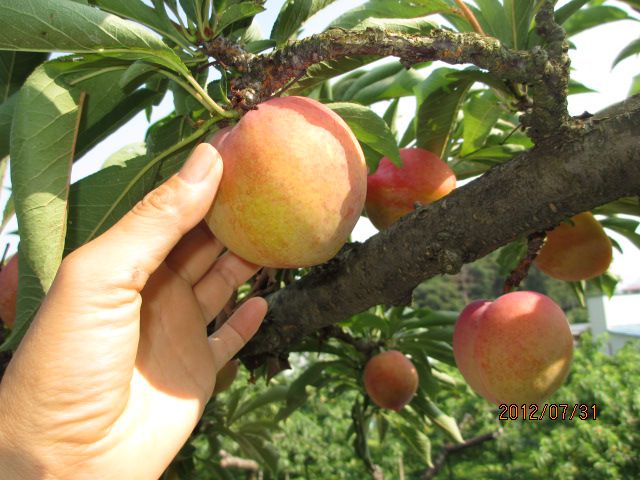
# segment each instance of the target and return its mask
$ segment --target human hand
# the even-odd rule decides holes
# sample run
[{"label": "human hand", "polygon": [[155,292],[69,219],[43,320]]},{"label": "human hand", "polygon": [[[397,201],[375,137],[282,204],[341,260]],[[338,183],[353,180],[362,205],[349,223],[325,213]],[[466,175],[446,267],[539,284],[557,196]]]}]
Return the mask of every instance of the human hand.
[{"label": "human hand", "polygon": [[157,479],[189,437],[213,391],[216,373],[254,335],[266,312],[266,302],[260,298],[249,299],[212,337],[207,338],[207,325],[225,304],[233,291],[260,268],[228,252],[219,257],[223,247],[200,222],[210,207],[222,174],[222,161],[213,146],[200,144],[180,172],[148,195],[108,231],[66,257],[38,313],[11,362],[0,385],[0,479]]}]

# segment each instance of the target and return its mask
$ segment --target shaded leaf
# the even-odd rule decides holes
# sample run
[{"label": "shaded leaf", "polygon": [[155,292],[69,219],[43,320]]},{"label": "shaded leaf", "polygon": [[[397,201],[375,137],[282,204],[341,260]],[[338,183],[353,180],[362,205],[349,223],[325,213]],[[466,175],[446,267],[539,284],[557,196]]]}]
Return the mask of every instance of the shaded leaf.
[{"label": "shaded leaf", "polygon": [[614,60],[612,66],[613,67],[623,60],[633,55],[636,55],[640,53],[640,38],[633,41],[624,48],[617,56]]},{"label": "shaded leaf", "polygon": [[628,13],[618,7],[604,5],[583,9],[578,11],[567,20],[563,25],[568,36],[572,36],[589,29],[610,22],[628,19],[634,19]]},{"label": "shaded leaf", "polygon": [[255,2],[250,1],[248,2],[244,2],[231,5],[223,10],[215,27],[215,32],[217,33],[221,32],[227,27],[240,20],[251,17],[260,12],[265,8]]},{"label": "shaded leaf", "polygon": [[[358,104],[348,103],[332,103],[326,105],[343,118],[349,126],[358,140],[385,156],[398,165],[400,160],[398,147],[394,136],[384,120],[369,108]],[[371,171],[375,171],[376,165],[370,166]]]},{"label": "shaded leaf", "polygon": [[17,92],[27,78],[37,66],[44,62],[49,55],[45,53],[33,52],[0,51],[0,104],[5,101],[12,95]]},{"label": "shaded leaf", "polygon": [[490,91],[484,91],[477,95],[472,96],[464,107],[463,140],[462,148],[460,154],[464,156],[472,152],[480,149],[484,144],[493,126],[499,117],[502,110],[501,106],[496,96]]},{"label": "shaded leaf", "polygon": [[[112,55],[131,60],[143,59],[150,62],[159,64],[177,72],[187,75],[188,71],[178,56],[158,38],[140,25],[109,14],[92,7],[67,1],[33,0],[4,0],[0,5],[0,23],[4,24],[0,32],[0,50],[52,52],[97,53],[104,55]],[[34,17],[40,20],[34,22]]]},{"label": "shaded leaf", "polygon": [[307,20],[319,11],[336,0],[286,0],[281,9],[276,19],[271,32],[270,38],[274,40],[279,44],[283,44],[296,35],[298,31]]},{"label": "shaded leaf", "polygon": [[345,13],[332,22],[330,26],[349,29],[357,25],[367,18],[384,18],[388,19],[399,18],[415,18],[446,11],[451,9],[450,5],[444,0],[415,0],[411,2],[400,2],[396,0],[370,0],[365,3]]}]

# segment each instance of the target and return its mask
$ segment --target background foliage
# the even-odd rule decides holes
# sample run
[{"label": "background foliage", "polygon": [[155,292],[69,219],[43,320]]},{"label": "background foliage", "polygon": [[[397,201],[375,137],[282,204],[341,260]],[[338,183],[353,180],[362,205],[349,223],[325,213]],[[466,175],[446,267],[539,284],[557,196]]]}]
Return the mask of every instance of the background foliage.
[{"label": "background foliage", "polygon": [[[333,2],[329,0],[286,0],[267,39],[258,33],[252,18],[265,8],[260,0],[2,0],[0,14],[0,172],[4,172],[10,157],[13,192],[1,219],[3,227],[15,213],[20,224],[20,280],[17,324],[1,347],[9,351],[18,345],[52,280],[63,255],[101,234],[150,190],[176,172],[193,146],[218,128],[237,121],[232,84],[246,73],[221,61],[210,63],[208,42],[223,38],[249,55],[281,48],[296,40],[306,20]],[[400,472],[417,479],[441,446],[495,427],[495,411],[469,393],[455,369],[450,341],[457,312],[471,299],[497,297],[504,278],[522,256],[526,245],[520,239],[477,263],[465,266],[459,276],[435,278],[415,289],[415,303],[409,307],[376,306],[295,345],[294,370],[248,388],[244,379],[211,403],[191,439],[164,477],[169,478],[241,478],[246,474],[220,467],[220,449],[257,460],[266,478],[362,478],[363,472]],[[371,172],[384,155],[399,163],[399,147],[418,146],[434,151],[455,170],[458,180],[472,179],[534,146],[521,128],[519,114],[530,99],[529,87],[473,66],[457,69],[425,62],[407,68],[396,60],[370,65],[377,56],[358,56],[316,63],[290,85],[285,94],[305,95],[326,103],[349,123],[364,150]],[[631,446],[637,445],[638,402],[631,365],[637,365],[638,349],[630,346],[614,358],[606,358],[585,342],[577,356],[570,382],[555,396],[565,402],[595,402],[602,410],[602,421],[559,425],[548,422],[505,425],[503,435],[488,448],[458,455],[448,466],[458,477],[511,478],[533,474],[536,478],[579,478],[585,470],[593,478],[628,478],[639,471]],[[463,14],[456,0],[370,0],[334,19],[331,27],[352,30],[379,29],[413,35],[427,35],[440,27],[456,32],[480,31],[517,50],[547,46],[534,27],[541,0],[477,0],[466,4],[473,15]],[[410,355],[420,375],[419,391],[409,407],[398,413],[383,412],[368,401],[361,382],[362,368],[373,352],[394,347]],[[127,146],[106,161],[101,171],[70,185],[72,163],[141,110],[149,114],[169,91],[173,94],[175,112],[150,126],[143,145]],[[571,37],[600,24],[638,17],[638,1],[571,0],[556,10],[555,18]],[[612,293],[616,280],[607,274],[587,284],[561,284],[533,271],[524,287],[549,294],[567,310],[572,320],[585,320],[582,303],[587,287]],[[638,198],[625,198],[596,209],[604,226],[640,246]],[[397,116],[401,97],[414,99],[415,118],[401,130]],[[305,274],[306,270],[276,273],[274,284],[279,288]],[[615,63],[640,52],[637,40],[620,52]],[[589,91],[588,87],[571,81],[569,94]],[[273,373],[268,364],[254,373],[258,379]],[[630,93],[640,89],[640,73]],[[250,290],[247,285],[239,293],[239,299]],[[65,56],[48,59],[52,51]]]}]

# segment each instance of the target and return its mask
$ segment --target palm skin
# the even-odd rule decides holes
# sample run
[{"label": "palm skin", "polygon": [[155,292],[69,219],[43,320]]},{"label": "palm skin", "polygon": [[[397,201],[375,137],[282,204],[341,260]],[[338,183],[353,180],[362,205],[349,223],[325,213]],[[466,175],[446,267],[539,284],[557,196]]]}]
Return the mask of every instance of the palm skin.
[{"label": "palm skin", "polygon": [[[266,311],[264,299],[251,299],[211,337],[207,338],[207,325],[223,307],[233,290],[259,268],[230,253],[219,256],[224,247],[201,225],[192,228],[205,215],[214,193],[204,193],[175,177],[145,199],[109,231],[65,258],[42,306],[8,368],[0,388],[0,473],[20,474],[15,478],[114,479],[157,479],[191,433],[213,391],[216,373],[256,331]],[[213,161],[208,180],[200,187],[215,192],[221,173],[221,163]],[[154,237],[168,221],[176,229],[163,238]],[[211,156],[212,147],[199,147],[193,155]],[[173,206],[186,194],[184,210]],[[210,195],[208,203],[197,201]]]}]

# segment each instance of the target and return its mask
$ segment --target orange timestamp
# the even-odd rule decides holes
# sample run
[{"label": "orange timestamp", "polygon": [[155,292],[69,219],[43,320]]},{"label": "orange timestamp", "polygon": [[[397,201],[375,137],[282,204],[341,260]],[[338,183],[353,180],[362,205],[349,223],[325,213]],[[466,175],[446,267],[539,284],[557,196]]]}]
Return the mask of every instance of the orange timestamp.
[{"label": "orange timestamp", "polygon": [[592,420],[597,420],[598,409],[596,404],[563,404],[559,403],[543,404],[500,404],[498,419],[502,421],[517,420],[538,420],[548,419],[553,421]]}]

